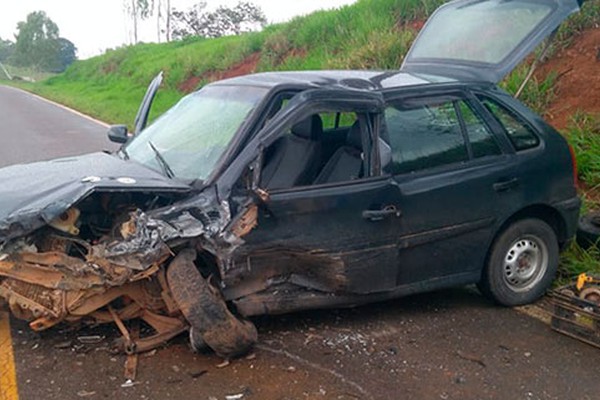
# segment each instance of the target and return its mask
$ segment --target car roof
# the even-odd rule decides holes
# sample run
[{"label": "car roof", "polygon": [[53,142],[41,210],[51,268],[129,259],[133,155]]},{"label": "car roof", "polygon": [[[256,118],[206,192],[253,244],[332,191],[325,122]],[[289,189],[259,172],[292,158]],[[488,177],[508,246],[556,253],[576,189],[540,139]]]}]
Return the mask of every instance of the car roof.
[{"label": "car roof", "polygon": [[372,71],[350,70],[324,70],[322,71],[294,71],[257,73],[223,80],[212,83],[212,85],[252,86],[270,88],[281,86],[324,87],[343,87],[351,89],[375,90],[441,83],[458,82],[454,79],[438,76],[417,74],[395,71]]}]

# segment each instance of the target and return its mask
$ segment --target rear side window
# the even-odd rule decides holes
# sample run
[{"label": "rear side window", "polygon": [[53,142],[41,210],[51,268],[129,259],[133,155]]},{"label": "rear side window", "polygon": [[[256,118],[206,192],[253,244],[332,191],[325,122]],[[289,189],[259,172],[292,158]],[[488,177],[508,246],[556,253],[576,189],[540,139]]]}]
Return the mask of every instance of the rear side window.
[{"label": "rear side window", "polygon": [[540,141],[537,136],[528,125],[523,122],[511,111],[499,103],[487,97],[479,96],[480,99],[487,109],[504,128],[508,135],[508,136],[516,151],[519,151],[533,148],[539,145]]},{"label": "rear side window", "polygon": [[459,101],[458,104],[463,119],[474,158],[497,155],[501,154],[501,151],[493,135],[487,126],[483,121],[471,108],[465,101]]},{"label": "rear side window", "polygon": [[416,171],[464,161],[469,159],[457,112],[453,101],[446,101],[428,104],[408,103],[398,102],[385,110],[385,119],[389,134],[389,139],[392,150],[392,161],[385,169],[385,173],[398,174]]}]

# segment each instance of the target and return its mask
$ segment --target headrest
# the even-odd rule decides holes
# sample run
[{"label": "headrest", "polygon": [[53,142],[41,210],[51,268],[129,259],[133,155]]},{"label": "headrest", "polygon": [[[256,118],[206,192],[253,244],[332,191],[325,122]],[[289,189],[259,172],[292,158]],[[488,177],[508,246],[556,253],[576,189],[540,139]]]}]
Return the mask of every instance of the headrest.
[{"label": "headrest", "polygon": [[293,125],[291,131],[294,135],[305,139],[314,140],[318,139],[322,135],[323,127],[322,121],[319,115],[315,114],[304,119],[300,121]]},{"label": "headrest", "polygon": [[357,120],[352,126],[349,131],[346,138],[346,144],[349,146],[362,151],[362,131],[360,126],[360,122]]}]

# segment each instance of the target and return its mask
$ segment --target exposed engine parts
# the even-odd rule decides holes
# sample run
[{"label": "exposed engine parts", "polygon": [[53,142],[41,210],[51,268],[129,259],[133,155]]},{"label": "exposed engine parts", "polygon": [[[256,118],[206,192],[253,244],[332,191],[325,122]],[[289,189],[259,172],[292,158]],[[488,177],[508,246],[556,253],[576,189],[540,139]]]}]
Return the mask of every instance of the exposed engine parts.
[{"label": "exposed engine parts", "polygon": [[[62,322],[83,322],[89,324],[115,323],[123,335],[117,344],[118,349],[129,354],[147,351],[188,330],[194,346],[207,345],[220,355],[227,358],[245,353],[257,340],[256,329],[252,323],[238,319],[228,308],[218,289],[210,283],[210,276],[203,277],[200,265],[196,264],[197,252],[189,246],[195,242],[181,239],[196,235],[208,228],[219,233],[225,224],[217,212],[201,221],[187,213],[178,214],[169,224],[164,220],[154,219],[133,204],[110,204],[114,199],[104,195],[82,201],[82,208],[71,207],[43,227],[22,238],[6,241],[0,248],[0,297],[5,299],[12,313],[17,317],[28,321],[31,328],[37,331],[48,329]],[[253,210],[234,223],[235,233],[242,234],[251,229],[257,213]],[[151,328],[146,336],[131,335],[125,322],[140,319]],[[152,199],[153,205],[161,202]]]}]

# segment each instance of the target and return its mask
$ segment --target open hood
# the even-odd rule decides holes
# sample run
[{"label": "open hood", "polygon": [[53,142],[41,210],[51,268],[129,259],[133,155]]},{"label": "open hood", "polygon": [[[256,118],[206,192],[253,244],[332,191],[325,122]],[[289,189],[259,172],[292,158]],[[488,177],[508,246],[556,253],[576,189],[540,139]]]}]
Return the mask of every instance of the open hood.
[{"label": "open hood", "polygon": [[0,169],[0,232],[0,244],[10,239],[21,236],[43,226],[58,217],[70,207],[95,191],[115,192],[150,191],[159,193],[186,192],[190,190],[189,186],[176,180],[168,178],[159,173],[132,161],[127,161],[106,153],[93,153],[87,155],[65,158],[22,165],[15,165]]},{"label": "open hood", "polygon": [[401,69],[408,72],[444,76],[464,80],[480,80],[497,84],[520,63],[571,14],[578,11],[583,0],[456,0],[439,7],[426,23],[407,55]]}]

